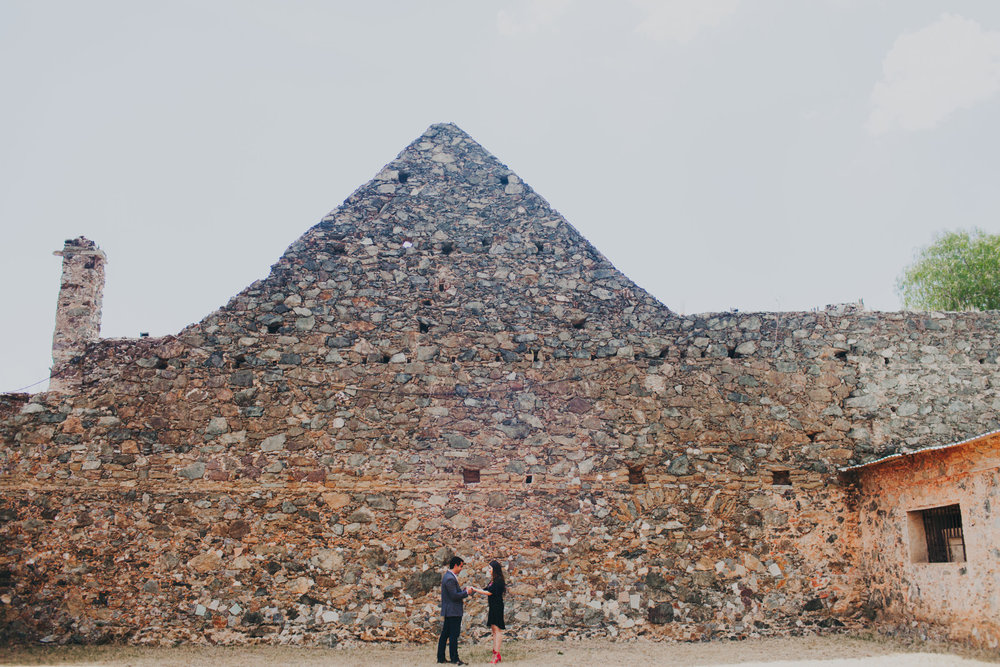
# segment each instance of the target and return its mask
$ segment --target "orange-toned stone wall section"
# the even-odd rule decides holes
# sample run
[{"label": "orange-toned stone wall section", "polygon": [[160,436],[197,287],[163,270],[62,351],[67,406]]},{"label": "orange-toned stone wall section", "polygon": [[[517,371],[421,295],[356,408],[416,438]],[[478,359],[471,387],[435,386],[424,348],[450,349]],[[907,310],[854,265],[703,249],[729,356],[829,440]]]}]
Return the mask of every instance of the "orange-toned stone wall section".
[{"label": "orange-toned stone wall section", "polygon": [[[437,629],[441,565],[454,551],[471,560],[466,580],[482,586],[482,568],[491,557],[503,558],[512,588],[507,604],[510,632],[519,637],[650,635],[687,640],[789,633],[849,623],[858,603],[850,557],[855,518],[828,464],[802,458],[807,436],[768,416],[773,405],[787,405],[788,417],[809,425],[819,406],[791,402],[800,374],[777,374],[759,361],[728,358],[711,363],[733,370],[731,384],[706,382],[697,360],[684,372],[661,360],[585,360],[535,367],[533,362],[424,363],[420,376],[451,382],[497,370],[487,389],[423,394],[387,391],[399,370],[392,364],[371,364],[368,379],[386,393],[346,391],[330,410],[324,403],[337,387],[313,383],[288,368],[285,392],[252,376],[264,409],[258,417],[235,403],[229,372],[203,366],[210,353],[184,345],[176,364],[102,362],[102,368],[124,368],[120,378],[92,383],[84,396],[36,398],[0,427],[0,439],[8,443],[0,472],[0,536],[7,548],[0,558],[0,623],[9,640],[170,642],[178,641],[335,643],[355,639],[430,640]],[[110,352],[143,360],[153,353],[173,355],[169,345],[148,340],[108,345]],[[686,413],[653,421],[644,416],[668,411],[667,380]],[[629,485],[626,461],[644,462],[645,483]],[[734,441],[725,429],[732,421],[754,425]],[[462,483],[465,466],[482,470],[481,484]],[[470,603],[470,625],[481,623],[482,605]],[[772,470],[787,470],[789,484],[774,484]],[[606,431],[612,423],[627,424],[613,441]],[[840,361],[823,360],[820,368],[838,369]],[[521,424],[540,424],[521,434]]]},{"label": "orange-toned stone wall section", "polygon": [[[1000,645],[1000,511],[1000,436],[994,435],[969,444],[941,450],[933,450],[874,466],[860,474],[861,568],[867,572],[869,603],[888,619],[908,623],[913,620],[944,625],[952,638],[994,648]],[[953,504],[960,504],[967,558],[965,563],[936,563],[912,562],[906,512]]]}]

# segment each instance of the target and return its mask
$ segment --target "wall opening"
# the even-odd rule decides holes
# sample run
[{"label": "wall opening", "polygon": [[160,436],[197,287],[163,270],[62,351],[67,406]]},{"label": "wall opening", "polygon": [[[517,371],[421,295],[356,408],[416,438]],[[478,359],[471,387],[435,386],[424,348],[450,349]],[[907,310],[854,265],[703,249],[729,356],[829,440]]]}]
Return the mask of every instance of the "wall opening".
[{"label": "wall opening", "polygon": [[525,480],[525,484],[531,484],[533,481],[533,475],[530,474],[526,476]]},{"label": "wall opening", "polygon": [[966,562],[966,555],[960,506],[956,504],[945,506],[907,512],[907,524],[911,562],[921,563]]},{"label": "wall opening", "polygon": [[469,469],[465,468],[467,469],[463,469],[463,479],[464,483],[468,484],[473,483],[478,483],[481,481],[480,476],[480,469]]},{"label": "wall opening", "polygon": [[397,177],[399,183],[406,183],[409,177],[409,173],[405,171],[399,171]]},{"label": "wall opening", "polygon": [[790,470],[774,470],[772,473],[772,485],[777,486],[791,486]]},{"label": "wall opening", "polygon": [[630,484],[642,484],[646,483],[643,466],[641,465],[628,466],[628,480]]}]

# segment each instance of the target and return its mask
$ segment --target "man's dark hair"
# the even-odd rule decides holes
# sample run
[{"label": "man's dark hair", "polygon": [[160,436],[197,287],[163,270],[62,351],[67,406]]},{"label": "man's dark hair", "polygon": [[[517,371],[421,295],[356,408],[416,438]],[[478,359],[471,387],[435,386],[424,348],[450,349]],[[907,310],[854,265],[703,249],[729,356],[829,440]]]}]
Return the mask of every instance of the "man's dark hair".
[{"label": "man's dark hair", "polygon": [[460,557],[454,555],[449,561],[448,568],[452,569],[458,565],[464,564],[464,560]]}]

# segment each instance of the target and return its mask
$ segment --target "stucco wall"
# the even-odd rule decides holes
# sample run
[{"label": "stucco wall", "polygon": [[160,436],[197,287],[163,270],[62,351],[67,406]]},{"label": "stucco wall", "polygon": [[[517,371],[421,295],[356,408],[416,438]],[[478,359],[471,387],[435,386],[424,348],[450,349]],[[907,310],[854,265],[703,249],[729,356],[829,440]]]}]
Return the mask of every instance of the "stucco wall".
[{"label": "stucco wall", "polygon": [[[905,623],[913,620],[946,626],[952,637],[992,647],[1000,646],[1000,511],[1000,435],[947,449],[933,450],[878,464],[859,472],[861,558],[858,566],[863,570],[870,604],[888,618]],[[908,512],[956,504],[960,506],[967,562],[912,562],[919,557],[920,535],[908,521]]]}]

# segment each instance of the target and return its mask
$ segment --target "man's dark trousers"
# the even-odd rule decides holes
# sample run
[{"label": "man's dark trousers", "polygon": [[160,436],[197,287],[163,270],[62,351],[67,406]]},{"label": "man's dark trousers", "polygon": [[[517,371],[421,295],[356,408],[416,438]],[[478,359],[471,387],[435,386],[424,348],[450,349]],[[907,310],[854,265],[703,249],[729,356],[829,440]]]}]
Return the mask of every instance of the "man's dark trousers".
[{"label": "man's dark trousers", "polygon": [[458,662],[458,639],[460,632],[462,616],[444,616],[442,629],[438,644],[437,661],[440,663],[445,661],[445,643],[448,642],[449,654],[450,662]]},{"label": "man's dark trousers", "polygon": [[441,610],[444,620],[438,647],[438,662],[444,662],[444,648],[447,637],[449,641],[450,661],[454,663],[459,662],[458,651],[458,641],[463,613],[463,599],[468,596],[468,591],[459,588],[455,572],[448,570],[442,575],[441,594]]}]

